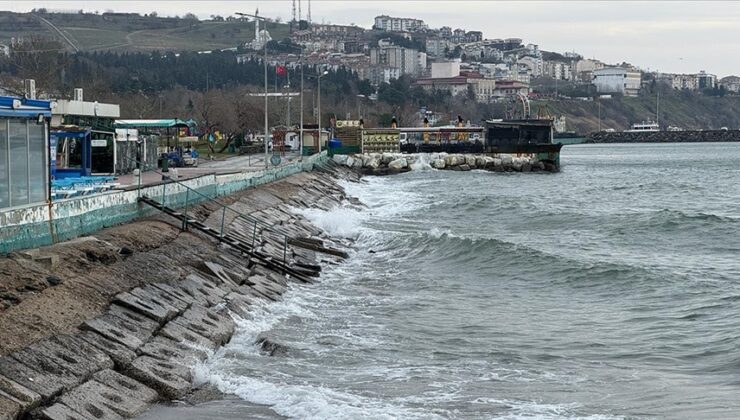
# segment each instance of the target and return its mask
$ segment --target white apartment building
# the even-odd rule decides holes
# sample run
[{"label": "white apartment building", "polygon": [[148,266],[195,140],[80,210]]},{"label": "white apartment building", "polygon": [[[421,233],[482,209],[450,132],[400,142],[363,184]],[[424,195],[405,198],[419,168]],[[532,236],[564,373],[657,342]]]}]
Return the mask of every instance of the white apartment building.
[{"label": "white apartment building", "polygon": [[637,96],[641,86],[641,72],[618,67],[598,69],[593,71],[593,83],[596,87],[598,93],[602,94],[619,93],[628,96]]},{"label": "white apartment building", "polygon": [[539,57],[525,56],[518,59],[518,64],[526,66],[529,70],[532,77],[541,77],[543,74],[543,60]]},{"label": "white apartment building", "polygon": [[543,63],[543,74],[552,78],[559,80],[572,80],[572,77],[570,65],[568,63],[552,61],[547,61]]},{"label": "white apartment building", "polygon": [[415,32],[428,29],[428,27],[423,20],[410,18],[401,18],[384,15],[375,17],[375,21],[374,28],[379,30],[395,32]]},{"label": "white apartment building", "polygon": [[434,57],[439,57],[444,56],[446,47],[447,49],[449,44],[447,40],[439,38],[428,38],[426,41],[426,51],[429,56]]},{"label": "white apartment building", "polygon": [[432,63],[431,70],[431,78],[446,78],[455,77],[460,75],[460,61],[453,61],[451,62],[438,62]]}]

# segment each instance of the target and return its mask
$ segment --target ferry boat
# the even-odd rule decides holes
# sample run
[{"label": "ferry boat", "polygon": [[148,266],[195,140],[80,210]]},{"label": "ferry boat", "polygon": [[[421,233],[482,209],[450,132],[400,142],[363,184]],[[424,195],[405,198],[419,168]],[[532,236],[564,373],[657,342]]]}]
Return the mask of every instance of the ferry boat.
[{"label": "ferry boat", "polygon": [[624,130],[624,132],[659,132],[660,130],[659,124],[655,122],[651,121],[644,121],[640,123],[632,124],[630,130]]}]

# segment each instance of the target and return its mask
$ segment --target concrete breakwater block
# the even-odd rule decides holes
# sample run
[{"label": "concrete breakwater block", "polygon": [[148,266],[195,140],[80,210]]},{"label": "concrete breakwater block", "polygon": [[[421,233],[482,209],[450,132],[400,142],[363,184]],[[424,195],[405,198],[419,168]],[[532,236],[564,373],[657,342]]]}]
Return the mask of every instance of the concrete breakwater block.
[{"label": "concrete breakwater block", "polygon": [[61,403],[57,403],[51,406],[41,409],[33,413],[32,418],[43,420],[91,420],[93,417],[86,416]]},{"label": "concrete breakwater block", "polygon": [[184,291],[175,283],[153,283],[148,286],[161,290],[171,296],[176,298],[183,302],[185,302],[189,305],[196,301],[195,298]]},{"label": "concrete breakwater block", "polygon": [[129,292],[125,292],[115,295],[114,302],[146,316],[158,322],[160,325],[177,315],[177,310],[169,306],[167,307],[148,299],[137,296]]},{"label": "concrete breakwater block", "polygon": [[191,384],[191,376],[190,369],[186,366],[171,362],[161,360],[148,356],[141,356],[133,361],[126,372],[126,374],[142,382],[158,392],[161,395],[169,399],[176,399],[183,396],[190,390]]},{"label": "concrete breakwater block", "polygon": [[150,403],[158,400],[158,394],[154,390],[131,378],[112,370],[103,370],[92,376],[95,380],[108,386],[116,390],[121,395],[125,395],[139,401]]},{"label": "concrete breakwater block", "polygon": [[206,351],[184,343],[175,341],[165,337],[158,336],[153,338],[142,347],[139,351],[141,355],[145,355],[165,361],[191,365],[204,360],[209,356]]},{"label": "concrete breakwater block", "polygon": [[[18,413],[30,410],[38,406],[41,402],[41,396],[37,393],[6,377],[0,375],[0,400],[5,401],[0,403],[0,413],[11,413],[15,410],[18,410]],[[3,414],[0,414],[1,419]]]},{"label": "concrete breakwater block", "polygon": [[218,348],[218,344],[196,332],[179,323],[170,322],[159,331],[159,335],[181,343],[212,351]]},{"label": "concrete breakwater block", "polygon": [[[115,386],[110,386],[103,382],[94,379],[87,382],[61,397],[60,402],[77,412],[90,418],[112,420],[133,417],[145,411],[149,404],[157,398],[157,392],[130,378],[110,382]],[[108,377],[112,377],[109,372]]]},{"label": "concrete breakwater block", "polygon": [[[34,359],[30,359],[33,355],[20,357],[21,360],[8,356],[0,358],[0,374],[17,382],[23,386],[40,395],[42,400],[47,400],[59,394],[66,389],[70,389],[77,385],[79,379],[65,369],[50,361]],[[23,361],[33,364],[34,368],[28,366]]]},{"label": "concrete breakwater block", "polygon": [[136,357],[136,353],[130,348],[120,343],[110,339],[93,331],[84,331],[78,335],[78,337],[88,343],[107,354],[113,361],[116,368],[121,369],[129,365],[132,360]]},{"label": "concrete breakwater block", "polygon": [[113,362],[105,353],[80,339],[69,336],[58,336],[38,343],[0,359],[0,374],[30,390],[40,395],[42,400],[48,400],[64,391],[68,391],[88,379],[94,372],[113,367]]},{"label": "concrete breakwater block", "polygon": [[132,293],[137,296],[141,296],[145,295],[147,298],[152,299],[163,306],[174,308],[178,314],[183,312],[188,307],[191,302],[186,299],[180,299],[178,293],[174,295],[168,292],[156,287],[152,284],[147,285],[133,290]]},{"label": "concrete breakwater block", "polygon": [[189,274],[184,281],[179,282],[179,287],[201,305],[208,307],[213,306],[221,302],[223,297],[229,292],[217,287],[202,276],[195,274]]},{"label": "concrete breakwater block", "polygon": [[136,334],[136,328],[127,322],[109,314],[105,314],[101,316],[84,322],[79,328],[85,331],[90,331],[96,333],[109,340],[124,346],[131,350],[135,350],[142,346],[146,337],[139,338]]},{"label": "concrete breakwater block", "polygon": [[0,394],[0,420],[12,420],[16,418],[21,414],[22,410],[20,403],[9,397],[1,393]]},{"label": "concrete breakwater block", "polygon": [[172,321],[194,331],[216,343],[222,345],[228,342],[233,334],[235,327],[234,321],[228,316],[220,314],[213,310],[194,304],[181,316]]},{"label": "concrete breakwater block", "polygon": [[252,296],[247,295],[236,292],[233,292],[228,294],[225,298],[226,303],[228,308],[230,312],[244,319],[250,319],[251,315],[250,314],[249,309],[254,303],[256,299]]}]

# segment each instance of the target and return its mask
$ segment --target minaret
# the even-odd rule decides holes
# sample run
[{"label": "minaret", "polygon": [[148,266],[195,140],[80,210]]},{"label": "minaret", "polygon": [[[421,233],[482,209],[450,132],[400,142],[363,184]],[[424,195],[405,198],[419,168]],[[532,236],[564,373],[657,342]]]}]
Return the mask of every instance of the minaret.
[{"label": "minaret", "polygon": [[[255,38],[254,38],[256,42],[259,42],[259,21],[261,21],[257,18],[255,18]],[[256,16],[258,16],[259,11],[256,8],[255,15]]]}]

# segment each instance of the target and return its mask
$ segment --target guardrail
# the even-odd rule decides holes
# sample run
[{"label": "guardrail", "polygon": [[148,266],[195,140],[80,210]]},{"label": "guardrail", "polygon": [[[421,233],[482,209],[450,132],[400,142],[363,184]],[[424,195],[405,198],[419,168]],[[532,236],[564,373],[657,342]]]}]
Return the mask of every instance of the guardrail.
[{"label": "guardrail", "polygon": [[[167,207],[167,184],[175,184],[185,189],[184,218],[181,229],[188,230],[188,211],[191,204],[199,204],[205,202],[215,203],[219,208],[221,212],[221,217],[219,235],[221,241],[223,241],[225,234],[225,224],[227,211],[235,214],[237,218],[247,221],[252,226],[251,247],[254,248],[257,238],[257,234],[258,226],[260,229],[260,236],[265,232],[270,232],[277,235],[282,238],[283,256],[283,264],[287,263],[287,251],[289,240],[292,237],[288,233],[268,223],[253,216],[237,211],[226,204],[199,191],[187,185],[152,167],[148,168],[146,164],[135,159],[125,158],[139,164],[140,171],[150,171],[163,176],[161,204],[163,213],[165,205]],[[138,177],[137,188],[137,195],[140,199],[142,186],[141,173]],[[190,197],[192,193],[195,197]],[[239,236],[244,236],[241,232]],[[153,199],[156,197],[147,197]]]}]

